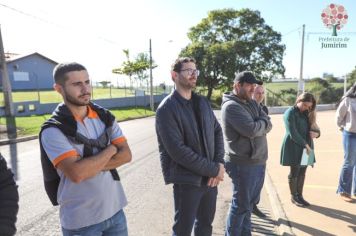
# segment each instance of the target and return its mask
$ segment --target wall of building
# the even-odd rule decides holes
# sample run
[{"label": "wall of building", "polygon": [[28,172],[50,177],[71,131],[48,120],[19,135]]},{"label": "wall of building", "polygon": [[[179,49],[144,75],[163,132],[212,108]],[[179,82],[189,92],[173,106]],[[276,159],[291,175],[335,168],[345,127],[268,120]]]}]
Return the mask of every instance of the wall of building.
[{"label": "wall of building", "polygon": [[[36,54],[34,54],[27,57],[22,58],[17,60],[8,62],[7,65],[8,74],[11,85],[13,91],[20,90],[26,90],[49,89],[53,89],[53,78],[52,74],[55,64]],[[19,72],[28,76],[28,81],[24,80],[16,81],[14,73]],[[0,80],[2,80],[0,74]]]}]

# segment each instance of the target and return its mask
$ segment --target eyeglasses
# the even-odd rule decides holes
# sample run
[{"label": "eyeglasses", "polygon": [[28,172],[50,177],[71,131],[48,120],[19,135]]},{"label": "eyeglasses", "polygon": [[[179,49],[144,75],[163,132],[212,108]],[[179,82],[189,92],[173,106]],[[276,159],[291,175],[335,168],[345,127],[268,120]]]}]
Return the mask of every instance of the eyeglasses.
[{"label": "eyeglasses", "polygon": [[199,70],[195,69],[187,68],[189,69],[180,70],[180,72],[187,72],[187,75],[190,76],[194,74],[197,76],[199,76],[200,72]]}]

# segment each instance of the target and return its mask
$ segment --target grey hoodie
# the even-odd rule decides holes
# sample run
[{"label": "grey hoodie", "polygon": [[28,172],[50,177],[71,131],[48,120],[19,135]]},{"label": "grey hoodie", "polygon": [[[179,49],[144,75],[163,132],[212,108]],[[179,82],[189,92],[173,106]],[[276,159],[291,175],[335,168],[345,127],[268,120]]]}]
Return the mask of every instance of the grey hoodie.
[{"label": "grey hoodie", "polygon": [[223,97],[221,112],[222,110],[222,126],[225,144],[225,161],[243,165],[258,165],[265,164],[268,157],[268,152],[266,135],[272,128],[272,124],[269,117],[261,108],[255,100],[246,101],[242,100],[232,93],[225,93]]}]

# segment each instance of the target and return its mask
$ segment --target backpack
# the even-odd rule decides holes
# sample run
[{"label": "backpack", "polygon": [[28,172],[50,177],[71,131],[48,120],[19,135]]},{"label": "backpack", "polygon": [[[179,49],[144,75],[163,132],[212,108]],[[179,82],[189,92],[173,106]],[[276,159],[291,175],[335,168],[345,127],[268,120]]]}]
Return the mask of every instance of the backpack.
[{"label": "backpack", "polygon": [[[94,111],[96,111],[100,119],[105,125],[105,131],[96,139],[89,139],[77,132],[77,123],[73,116],[65,104],[61,103],[57,107],[50,119],[45,122],[41,127],[39,135],[40,142],[41,160],[45,190],[51,202],[54,206],[58,205],[57,197],[58,187],[60,182],[60,178],[55,167],[48,157],[42,145],[41,138],[42,133],[46,128],[55,127],[59,129],[71,142],[78,144],[84,144],[83,158],[85,158],[93,155],[93,148],[96,147],[99,151],[105,149],[110,141],[112,130],[112,125],[116,118],[107,110],[91,102],[89,105]],[[116,169],[110,170],[114,180],[120,181],[119,175]]]}]

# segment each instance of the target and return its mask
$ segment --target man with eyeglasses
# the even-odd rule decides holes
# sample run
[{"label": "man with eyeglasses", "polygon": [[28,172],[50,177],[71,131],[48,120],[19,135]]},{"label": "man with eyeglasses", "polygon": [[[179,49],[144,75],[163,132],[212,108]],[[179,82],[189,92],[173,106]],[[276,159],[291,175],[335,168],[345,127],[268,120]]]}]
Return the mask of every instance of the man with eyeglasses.
[{"label": "man with eyeglasses", "polygon": [[195,60],[191,58],[178,58],[172,66],[171,77],[177,88],[162,101],[157,110],[156,115],[156,130],[158,138],[161,165],[164,179],[166,184],[173,184],[175,214],[173,228],[173,235],[186,236],[190,236],[194,225],[194,235],[208,236],[212,234],[212,224],[216,210],[217,188],[219,182],[223,180],[225,170],[223,157],[224,151],[222,130],[213,112],[207,99],[192,92],[196,85],[197,79],[199,72],[196,68]]},{"label": "man with eyeglasses", "polygon": [[248,71],[244,71],[236,75],[233,86],[233,91],[223,95],[222,110],[222,127],[224,134],[226,152],[225,153],[226,171],[231,179],[233,187],[233,194],[229,213],[226,226],[226,236],[230,236],[251,235],[251,214],[254,204],[258,203],[260,196],[260,192],[262,188],[265,174],[266,162],[268,155],[266,134],[271,130],[272,126],[269,116],[265,113],[256,101],[252,99],[256,84],[262,85],[262,81],[257,80],[252,72]]}]

